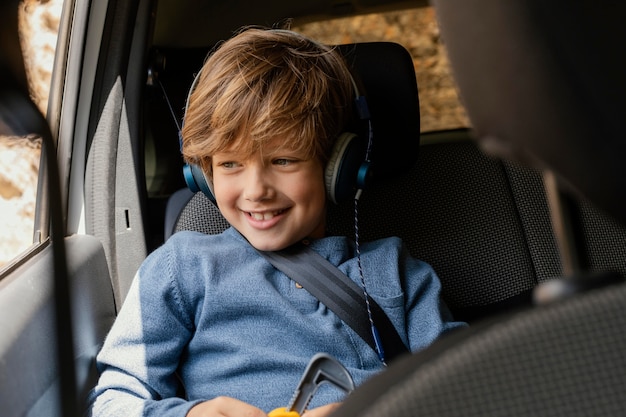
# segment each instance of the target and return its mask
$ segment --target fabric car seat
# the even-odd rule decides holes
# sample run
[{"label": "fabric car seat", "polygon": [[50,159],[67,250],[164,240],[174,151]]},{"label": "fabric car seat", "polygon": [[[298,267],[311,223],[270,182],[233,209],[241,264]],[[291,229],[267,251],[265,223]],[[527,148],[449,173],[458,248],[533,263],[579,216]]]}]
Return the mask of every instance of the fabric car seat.
[{"label": "fabric car seat", "polygon": [[366,382],[353,393],[333,416],[401,416],[474,417],[571,416],[621,416],[626,408],[625,384],[626,360],[623,351],[626,341],[626,334],[622,330],[626,324],[626,285],[617,285],[594,291],[543,307],[526,310],[493,320],[489,320],[443,339],[418,354],[401,358],[382,373]]}]

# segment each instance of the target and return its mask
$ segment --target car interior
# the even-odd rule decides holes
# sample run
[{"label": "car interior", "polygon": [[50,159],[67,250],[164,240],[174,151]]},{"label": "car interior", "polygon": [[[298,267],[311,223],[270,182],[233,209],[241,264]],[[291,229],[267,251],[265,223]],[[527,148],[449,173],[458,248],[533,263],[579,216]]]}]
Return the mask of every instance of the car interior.
[{"label": "car interior", "polygon": [[[412,255],[431,264],[442,282],[444,299],[457,319],[469,322],[469,329],[447,336],[425,350],[399,359],[350,395],[335,415],[466,416],[620,415],[626,404],[621,392],[626,384],[626,363],[623,358],[626,301],[626,174],[622,159],[626,153],[623,129],[625,63],[617,52],[624,35],[625,6],[606,0],[591,6],[558,1],[548,6],[537,0],[334,1],[318,0],[257,2],[172,0],[94,1],[66,0],[59,33],[59,46],[45,128],[41,116],[33,116],[24,79],[12,0],[0,5],[3,38],[0,56],[0,128],[17,134],[40,133],[49,152],[43,158],[37,222],[41,237],[33,252],[3,272],[0,281],[0,406],[6,416],[66,416],[82,414],[86,395],[98,378],[93,361],[143,259],[175,232],[186,229],[218,234],[229,225],[202,192],[192,193],[184,182],[178,135],[189,88],[208,53],[243,25],[292,25],[389,11],[431,7],[435,10],[471,127],[423,131],[420,127],[420,93],[410,49],[406,45],[378,40],[337,45],[362,86],[370,109],[374,135],[372,156],[373,176],[359,203],[359,235],[362,242],[388,236],[401,236]],[[328,233],[355,236],[353,201],[328,206]],[[354,122],[361,140],[366,141],[363,127]]]}]

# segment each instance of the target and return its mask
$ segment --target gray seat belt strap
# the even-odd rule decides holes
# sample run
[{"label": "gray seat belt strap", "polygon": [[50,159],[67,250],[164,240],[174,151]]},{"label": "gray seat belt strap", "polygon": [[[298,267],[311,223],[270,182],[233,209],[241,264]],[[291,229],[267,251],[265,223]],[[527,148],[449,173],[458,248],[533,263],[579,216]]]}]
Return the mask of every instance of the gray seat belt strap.
[{"label": "gray seat belt strap", "polygon": [[[361,287],[319,254],[303,244],[296,244],[280,251],[273,252],[257,251],[276,268],[284,273],[294,281],[299,284],[337,315],[340,319],[355,331],[373,349],[378,352],[370,323],[364,293]],[[370,297],[369,302],[373,320],[379,333],[385,355],[389,361],[408,350],[387,315],[377,303]]]}]

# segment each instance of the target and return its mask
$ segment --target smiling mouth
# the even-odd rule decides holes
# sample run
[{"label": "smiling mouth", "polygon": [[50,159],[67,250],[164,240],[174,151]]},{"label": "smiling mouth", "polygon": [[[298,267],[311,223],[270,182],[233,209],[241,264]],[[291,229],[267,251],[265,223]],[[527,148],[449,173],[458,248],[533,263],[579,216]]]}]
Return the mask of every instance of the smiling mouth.
[{"label": "smiling mouth", "polygon": [[270,220],[286,211],[286,209],[280,209],[282,210],[278,210],[269,212],[247,212],[247,215],[253,219],[259,221],[265,221]]}]

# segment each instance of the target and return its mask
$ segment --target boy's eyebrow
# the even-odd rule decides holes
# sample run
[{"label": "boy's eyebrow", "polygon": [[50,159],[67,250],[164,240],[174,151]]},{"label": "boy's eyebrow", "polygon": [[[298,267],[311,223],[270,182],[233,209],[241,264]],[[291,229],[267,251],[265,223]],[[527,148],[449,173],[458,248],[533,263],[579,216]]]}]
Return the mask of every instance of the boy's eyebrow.
[{"label": "boy's eyebrow", "polygon": [[239,156],[244,155],[242,154],[248,155],[255,152],[252,152],[246,151],[239,149],[234,149],[231,147],[227,147],[229,148],[222,149],[217,151],[213,153],[213,157],[217,155],[230,156]]},{"label": "boy's eyebrow", "polygon": [[283,146],[279,146],[269,150],[265,149],[261,149],[261,150],[264,154],[271,155],[285,153],[293,153],[306,154],[306,151],[302,149],[293,147]]},{"label": "boy's eyebrow", "polygon": [[223,158],[247,158],[259,152],[263,157],[273,157],[287,154],[290,155],[294,155],[302,159],[310,159],[313,157],[307,150],[297,146],[292,146],[282,143],[274,143],[270,140],[260,144],[256,149],[237,149],[237,146],[232,146],[214,153],[213,157],[219,154]]},{"label": "boy's eyebrow", "polygon": [[228,159],[233,159],[234,155],[227,153],[220,152],[215,154],[211,157],[212,161]]},{"label": "boy's eyebrow", "polygon": [[226,156],[237,155],[241,153],[242,152],[232,151],[225,151],[227,150],[222,151],[214,152],[213,157],[218,156]]}]

